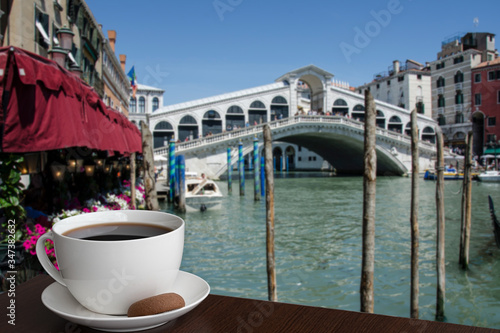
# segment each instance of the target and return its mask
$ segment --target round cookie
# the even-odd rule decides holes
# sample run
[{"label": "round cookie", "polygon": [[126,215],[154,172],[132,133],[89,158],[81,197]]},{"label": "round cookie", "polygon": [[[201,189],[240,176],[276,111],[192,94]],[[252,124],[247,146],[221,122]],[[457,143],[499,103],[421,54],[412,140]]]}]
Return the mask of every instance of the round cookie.
[{"label": "round cookie", "polygon": [[185,306],[185,302],[183,298],[179,294],[173,293],[165,293],[162,294],[143,299],[132,304],[129,308],[127,314],[128,317],[135,317],[140,316],[153,315],[181,308]]}]

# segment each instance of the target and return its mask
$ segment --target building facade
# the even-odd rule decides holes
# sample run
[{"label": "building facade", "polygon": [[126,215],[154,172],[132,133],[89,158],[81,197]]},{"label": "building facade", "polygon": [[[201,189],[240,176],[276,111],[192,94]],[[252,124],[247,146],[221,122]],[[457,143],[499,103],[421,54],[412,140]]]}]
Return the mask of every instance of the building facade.
[{"label": "building facade", "polygon": [[500,153],[500,147],[497,147],[500,139],[500,58],[496,58],[495,60],[483,62],[472,69],[472,108],[473,112],[472,117],[474,132],[474,137],[478,136],[476,149],[474,150],[485,154],[495,153],[496,148],[499,148],[497,153]]},{"label": "building facade", "polygon": [[432,117],[432,109],[431,78],[429,68],[413,60],[407,60],[404,65],[396,59],[388,71],[375,74],[373,81],[357,88],[357,92],[362,95],[366,89],[370,90],[375,99],[404,108],[410,111],[416,108],[418,113],[422,114],[428,117]]},{"label": "building facade", "polygon": [[98,23],[84,0],[55,0],[51,1],[33,0],[14,1],[10,0],[0,0],[1,11],[0,24],[0,35],[2,46],[14,46],[56,61],[63,67],[75,73],[92,86],[102,99],[113,101],[114,108],[124,113],[128,113],[128,96],[123,95],[128,92],[127,79],[114,52],[102,31],[102,27]]},{"label": "building facade", "polygon": [[[472,69],[482,62],[495,59],[496,55],[494,34],[486,33],[469,33],[453,37],[443,41],[441,50],[437,55],[437,60],[430,63],[432,82],[433,117],[441,127],[445,145],[457,147],[464,147],[467,133],[473,130],[472,110]],[[474,154],[481,154],[478,142],[482,139],[474,135]]]}]

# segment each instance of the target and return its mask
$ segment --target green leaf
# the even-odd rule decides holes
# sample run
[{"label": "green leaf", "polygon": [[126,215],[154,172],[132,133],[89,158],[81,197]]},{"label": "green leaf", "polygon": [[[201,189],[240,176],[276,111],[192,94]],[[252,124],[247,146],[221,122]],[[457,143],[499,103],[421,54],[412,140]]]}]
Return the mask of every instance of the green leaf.
[{"label": "green leaf", "polygon": [[11,196],[9,199],[9,200],[12,204],[14,206],[18,206],[19,204],[19,198],[14,196]]}]

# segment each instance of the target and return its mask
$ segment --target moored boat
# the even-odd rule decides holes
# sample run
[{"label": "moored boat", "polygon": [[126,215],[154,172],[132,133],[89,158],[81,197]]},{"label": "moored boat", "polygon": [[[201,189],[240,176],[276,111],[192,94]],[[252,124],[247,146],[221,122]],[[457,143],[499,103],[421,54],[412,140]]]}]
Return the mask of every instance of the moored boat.
[{"label": "moored boat", "polygon": [[186,190],[185,195],[186,211],[201,211],[219,209],[221,208],[222,198],[223,196],[219,188],[215,182],[203,176],[198,178],[195,174],[191,173],[192,174],[186,174]]},{"label": "moored boat", "polygon": [[[448,168],[444,173],[444,180],[461,180],[465,179],[463,173],[460,173],[455,170],[457,169],[452,168]],[[437,180],[437,173],[433,170],[426,170],[424,177],[425,180]]]},{"label": "moored boat", "polygon": [[500,171],[494,170],[488,170],[483,172],[477,176],[478,180],[485,182],[500,182]]}]

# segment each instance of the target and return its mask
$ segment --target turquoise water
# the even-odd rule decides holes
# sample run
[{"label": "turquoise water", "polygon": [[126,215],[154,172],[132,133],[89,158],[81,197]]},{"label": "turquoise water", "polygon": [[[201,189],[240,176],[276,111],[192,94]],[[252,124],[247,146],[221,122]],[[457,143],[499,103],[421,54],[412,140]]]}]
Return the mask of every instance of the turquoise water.
[{"label": "turquoise water", "polygon": [[[356,311],[360,309],[359,291],[361,268],[362,194],[362,177],[325,177],[315,173],[305,177],[301,174],[292,174],[292,177],[275,178],[275,247],[278,301]],[[238,181],[233,181],[233,193],[228,195],[226,182],[218,182],[225,195],[222,210],[179,214],[186,222],[186,235],[185,250],[181,269],[199,275],[209,283],[214,294],[260,299],[267,299],[265,197],[254,203],[253,181],[247,175],[246,195],[240,198]],[[500,184],[473,183],[472,190],[473,201],[470,258],[470,270],[465,272],[459,268],[458,261],[460,225],[461,182],[451,181],[445,183],[446,240],[446,295],[445,314],[448,322],[500,329],[500,250],[495,246],[487,200],[488,194],[492,196],[500,217]],[[378,177],[377,182],[375,270],[374,293],[374,313],[410,317],[410,211],[411,179],[396,177]],[[436,235],[435,182],[421,180],[419,195],[419,226],[420,230],[419,273],[420,284],[419,307],[421,319],[434,320],[436,297]],[[163,209],[171,212],[171,208],[164,202]]]}]

